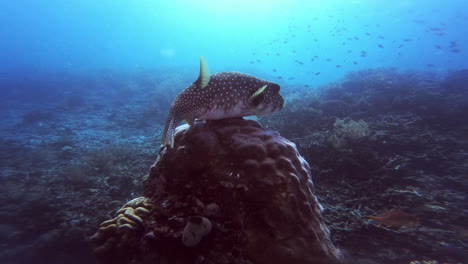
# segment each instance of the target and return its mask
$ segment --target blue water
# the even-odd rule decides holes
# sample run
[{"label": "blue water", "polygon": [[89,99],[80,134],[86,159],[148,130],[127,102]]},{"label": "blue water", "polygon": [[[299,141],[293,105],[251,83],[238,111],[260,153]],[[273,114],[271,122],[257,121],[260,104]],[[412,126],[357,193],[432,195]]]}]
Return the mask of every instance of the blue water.
[{"label": "blue water", "polygon": [[[283,77],[282,83],[291,77],[296,78],[291,82],[315,86],[338,79],[349,71],[372,67],[396,67],[400,69],[428,70],[443,73],[448,70],[467,67],[468,23],[467,2],[463,0],[443,1],[332,1],[282,1],[278,0],[196,1],[187,0],[163,1],[112,1],[106,0],[96,1],[86,0],[54,1],[3,0],[0,4],[0,68],[3,75],[14,69],[58,70],[74,72],[102,69],[144,69],[159,66],[185,66],[198,67],[198,57],[202,55],[206,57],[214,72],[229,70],[253,70],[266,77],[270,74]],[[366,57],[361,57],[362,51],[366,51]],[[313,61],[314,56],[320,57]]]}]

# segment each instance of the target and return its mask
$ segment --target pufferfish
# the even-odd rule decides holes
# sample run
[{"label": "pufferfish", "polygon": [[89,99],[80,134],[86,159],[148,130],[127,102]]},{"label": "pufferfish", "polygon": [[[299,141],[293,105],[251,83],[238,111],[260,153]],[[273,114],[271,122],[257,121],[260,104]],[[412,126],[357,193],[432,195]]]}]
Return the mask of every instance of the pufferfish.
[{"label": "pufferfish", "polygon": [[207,64],[203,57],[200,57],[200,74],[197,80],[178,95],[172,104],[165,126],[162,137],[162,145],[168,145],[172,148],[174,144],[175,129],[181,121],[186,121],[190,126],[197,120],[215,120],[248,116],[254,115],[261,116],[275,112],[282,109],[284,102],[284,98],[279,94],[280,88],[278,84],[254,77],[250,75],[237,72],[223,72],[210,75],[209,69]]}]

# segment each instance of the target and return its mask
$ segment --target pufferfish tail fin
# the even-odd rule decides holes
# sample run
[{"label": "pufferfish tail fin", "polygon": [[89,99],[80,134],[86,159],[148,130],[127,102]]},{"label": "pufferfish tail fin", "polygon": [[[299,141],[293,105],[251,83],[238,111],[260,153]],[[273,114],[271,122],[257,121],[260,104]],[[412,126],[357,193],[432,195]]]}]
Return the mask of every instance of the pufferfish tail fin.
[{"label": "pufferfish tail fin", "polygon": [[163,131],[162,138],[162,145],[167,146],[168,144],[170,148],[173,148],[174,144],[174,139],[175,131],[177,126],[182,120],[174,115],[171,111],[166,122],[165,127]]}]

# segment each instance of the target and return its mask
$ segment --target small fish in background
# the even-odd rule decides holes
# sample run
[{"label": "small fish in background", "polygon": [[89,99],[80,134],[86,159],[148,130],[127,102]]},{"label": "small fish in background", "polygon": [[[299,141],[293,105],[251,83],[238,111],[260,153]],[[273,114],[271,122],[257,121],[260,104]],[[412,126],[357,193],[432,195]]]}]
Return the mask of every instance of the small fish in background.
[{"label": "small fish in background", "polygon": [[381,35],[377,36],[381,39],[385,39],[385,37]]},{"label": "small fish in background", "polygon": [[328,61],[328,62],[333,60],[331,59],[328,58],[328,59],[325,60]]},{"label": "small fish in background", "polygon": [[279,79],[283,79],[283,77],[281,76],[276,77]]},{"label": "small fish in background", "polygon": [[354,61],[353,60],[353,64],[356,65],[358,64],[358,62]]},{"label": "small fish in background", "polygon": [[396,226],[409,226],[418,225],[421,221],[416,217],[403,211],[399,210],[392,210],[388,212],[386,212],[377,216],[366,216],[364,217],[369,218],[375,221],[376,222],[378,227],[385,225],[389,227]]},{"label": "small fish in background", "polygon": [[458,49],[453,49],[451,50],[450,51],[450,52],[455,53],[459,53],[462,51]]},{"label": "small fish in background", "polygon": [[320,75],[320,72],[317,72],[313,75]]},{"label": "small fish in background", "polygon": [[277,69],[274,69],[271,71],[276,72],[277,72]]},{"label": "small fish in background", "polygon": [[438,27],[431,27],[430,30],[433,31],[442,31],[442,29]]},{"label": "small fish in background", "polygon": [[404,44],[401,44],[397,47],[400,48],[404,46]]},{"label": "small fish in background", "polygon": [[306,84],[306,85],[303,86],[307,88],[309,87],[310,87],[310,86]]},{"label": "small fish in background", "polygon": [[379,48],[383,48],[385,47],[381,44],[379,44],[378,46]]},{"label": "small fish in background", "polygon": [[449,48],[457,47],[458,43],[457,42],[459,41],[456,40],[454,40],[450,42],[450,44]]},{"label": "small fish in background", "polygon": [[370,36],[371,36],[371,34],[367,32],[366,31],[365,35]]},{"label": "small fish in background", "polygon": [[294,80],[296,78],[294,77],[289,77],[288,80]]},{"label": "small fish in background", "polygon": [[413,40],[410,38],[406,38],[402,40],[405,42],[410,42]]},{"label": "small fish in background", "polygon": [[343,67],[341,66],[343,65],[337,65],[334,67],[339,68]]}]

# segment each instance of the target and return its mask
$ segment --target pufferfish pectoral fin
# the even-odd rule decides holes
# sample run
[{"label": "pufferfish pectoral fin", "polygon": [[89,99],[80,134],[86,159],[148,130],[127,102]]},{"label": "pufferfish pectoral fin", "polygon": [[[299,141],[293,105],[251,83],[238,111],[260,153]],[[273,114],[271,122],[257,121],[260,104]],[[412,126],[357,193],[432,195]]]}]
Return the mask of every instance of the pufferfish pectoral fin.
[{"label": "pufferfish pectoral fin", "polygon": [[207,63],[203,56],[201,56],[200,59],[200,74],[198,79],[196,82],[198,88],[203,89],[207,86],[210,80],[211,75],[210,74],[209,68]]},{"label": "pufferfish pectoral fin", "polygon": [[[249,97],[248,102],[249,106],[255,111],[255,109],[261,102],[262,104],[263,98],[264,98],[262,93],[264,92],[267,87],[267,85],[265,85],[261,87],[256,91]],[[256,113],[256,116],[259,117],[261,116],[260,113]]]},{"label": "pufferfish pectoral fin", "polygon": [[191,126],[194,124],[195,120],[195,118],[187,118],[183,120],[186,122]]},{"label": "pufferfish pectoral fin", "polygon": [[264,92],[267,86],[268,85],[265,85],[261,87],[249,97],[248,101],[250,105],[255,106],[257,106],[262,101],[256,102],[259,98],[261,98],[262,93]]},{"label": "pufferfish pectoral fin", "polygon": [[174,115],[171,111],[166,122],[162,137],[162,145],[169,145],[171,149],[174,145],[174,140],[175,130],[178,124],[179,122],[180,124],[181,119]]}]

